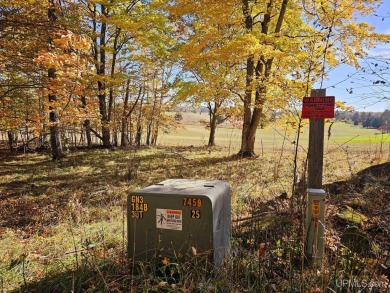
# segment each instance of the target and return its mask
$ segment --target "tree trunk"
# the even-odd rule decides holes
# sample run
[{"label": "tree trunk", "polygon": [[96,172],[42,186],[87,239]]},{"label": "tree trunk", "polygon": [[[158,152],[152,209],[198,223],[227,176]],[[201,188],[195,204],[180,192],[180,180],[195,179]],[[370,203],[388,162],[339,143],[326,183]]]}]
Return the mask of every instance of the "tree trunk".
[{"label": "tree trunk", "polygon": [[[158,104],[156,108],[157,114],[160,115],[162,111],[162,108],[164,96],[164,81],[165,69],[163,69],[162,76],[162,82],[161,87],[160,96]],[[155,119],[154,126],[154,128],[152,132],[152,139],[151,144],[155,146],[157,143],[157,141],[160,123],[159,124],[160,119]]]},{"label": "tree trunk", "polygon": [[[121,29],[117,27],[116,30],[114,40],[112,57],[110,77],[113,79],[114,77],[118,52],[118,40],[121,33]],[[108,121],[111,121],[111,116],[113,111],[114,101],[115,100],[114,93],[114,87],[112,84],[109,89],[109,93],[108,112]]]},{"label": "tree trunk", "polygon": [[[50,134],[50,139],[52,154],[52,160],[56,160],[60,159],[65,156],[62,146],[60,137],[59,120],[58,114],[56,109],[51,105],[57,101],[57,96],[54,94],[48,94],[49,108],[50,113],[49,114],[49,120],[50,124],[49,128]],[[48,9],[48,17],[50,22],[53,27],[57,19],[55,5],[53,0],[50,1],[50,6]],[[48,73],[49,83],[56,79],[56,68],[49,68]],[[52,44],[52,39],[49,37],[49,43]]]},{"label": "tree trunk", "polygon": [[[254,151],[256,132],[259,125],[265,101],[265,97],[267,90],[265,83],[270,75],[273,61],[273,57],[267,59],[262,56],[257,60],[256,67],[255,66],[254,56],[252,55],[247,59],[246,78],[246,87],[244,99],[244,112],[241,148],[238,154],[243,157],[252,157],[256,155]],[[243,0],[243,12],[245,19],[245,26],[248,33],[252,32],[253,28],[253,20],[249,3],[249,0]],[[270,0],[267,5],[267,10],[264,14],[264,18],[261,24],[261,33],[268,36],[269,25],[271,17],[274,1]],[[284,18],[287,8],[288,0],[283,0],[279,14],[275,30],[275,33],[279,33],[281,29]],[[253,89],[255,89],[255,102],[252,106],[252,99]],[[256,86],[252,85],[256,76]],[[251,109],[253,106],[253,112]]]},{"label": "tree trunk", "polygon": [[121,124],[121,146],[126,147],[129,145],[129,139],[128,135],[127,126],[128,126],[126,117],[122,117]]},{"label": "tree trunk", "polygon": [[254,57],[250,56],[247,60],[246,77],[246,87],[244,99],[244,109],[243,124],[242,133],[241,146],[240,150],[238,154],[243,157],[250,157],[255,156],[254,149],[254,138],[250,136],[251,130],[251,123],[252,113],[251,109],[252,99],[252,86],[254,75]]},{"label": "tree trunk", "polygon": [[[247,58],[246,65],[246,83],[245,94],[243,100],[244,113],[243,114],[243,123],[242,132],[241,147],[238,155],[245,157],[250,157],[255,155],[252,148],[251,149],[252,142],[250,139],[250,135],[251,117],[252,113],[251,109],[252,99],[254,72],[254,68],[255,64],[253,55],[251,55]],[[245,26],[247,33],[251,33],[253,29],[253,19],[251,15],[251,11],[249,5],[249,0],[243,0],[243,13],[245,20]]]},{"label": "tree trunk", "polygon": [[147,126],[146,141],[146,145],[148,146],[150,145],[151,135],[152,127],[152,123],[153,122],[149,121]]},{"label": "tree trunk", "polygon": [[142,129],[141,125],[139,123],[137,126],[137,130],[135,140],[136,145],[139,146],[141,145]]},{"label": "tree trunk", "polygon": [[[52,158],[53,160],[57,160],[65,156],[62,146],[62,145],[60,137],[60,130],[58,125],[59,121],[58,114],[55,109],[51,106],[49,108],[50,112],[49,117],[50,124],[49,128],[50,134],[50,140],[52,152]],[[49,94],[49,102],[55,102],[56,100],[56,96],[54,95]],[[49,77],[53,75],[53,72],[55,75],[55,69],[49,69]]]},{"label": "tree trunk", "polygon": [[85,131],[87,142],[87,146],[88,148],[92,148],[92,141],[90,125],[90,120],[88,119],[84,121],[84,125]]},{"label": "tree trunk", "polygon": [[[91,136],[90,121],[91,120],[88,119],[84,120],[83,127],[84,127],[87,140],[87,146],[88,148],[92,148],[92,140]],[[85,108],[87,104],[85,96],[81,96],[82,107]]]},{"label": "tree trunk", "polygon": [[158,130],[159,126],[157,122],[154,130],[154,131],[152,135],[152,139],[151,144],[154,146],[156,146],[157,142],[158,134]]},{"label": "tree trunk", "polygon": [[15,149],[13,145],[14,139],[14,135],[12,131],[7,131],[8,140],[9,148],[9,149],[12,153]]},{"label": "tree trunk", "polygon": [[[113,79],[114,77],[116,65],[117,56],[118,52],[118,40],[121,33],[121,29],[117,27],[116,30],[114,40],[112,57],[110,77]],[[107,119],[108,124],[107,125],[112,121],[112,116],[114,104],[115,97],[114,96],[114,88],[112,84],[109,89],[109,98],[108,102]],[[113,137],[115,146],[118,146],[117,129],[114,129]],[[103,142],[106,140],[103,135]],[[110,140],[110,137],[108,137],[108,140]],[[110,143],[109,145],[106,146],[110,146]]]},{"label": "tree trunk", "polygon": [[[148,124],[147,133],[146,143],[148,146],[152,144],[151,141],[154,129],[155,119],[158,115],[156,107],[157,105],[157,96],[155,93],[154,97],[153,106],[151,114],[149,118]],[[155,88],[154,90],[156,90]]]},{"label": "tree trunk", "polygon": [[[109,124],[110,120],[109,114],[107,109],[106,92],[106,86],[105,82],[98,81],[98,91],[99,109],[101,117],[102,135],[101,134],[103,146],[107,148],[111,146],[110,131],[110,126]],[[106,41],[107,23],[103,20],[100,26],[99,39],[94,35],[93,41],[93,45],[94,57],[96,64],[96,68],[98,76],[105,76],[106,60],[106,53],[105,49]],[[107,8],[102,4],[100,8],[103,15],[107,18]],[[93,33],[97,36],[97,27],[96,18],[93,21]],[[95,9],[95,14],[97,10],[96,4]]]},{"label": "tree trunk", "polygon": [[113,135],[113,143],[116,148],[118,145],[118,133],[117,129],[115,129]]},{"label": "tree trunk", "polygon": [[137,121],[136,132],[135,142],[137,146],[139,146],[141,145],[142,131],[142,114],[143,100],[143,96],[140,102],[140,107]]},{"label": "tree trunk", "polygon": [[122,116],[121,123],[121,146],[127,147],[129,144],[129,140],[127,128],[128,128],[128,124],[127,119],[128,119],[128,115],[127,111],[129,98],[130,94],[130,79],[128,79],[126,83],[126,88],[124,100]]},{"label": "tree trunk", "polygon": [[103,147],[107,148],[111,147],[111,136],[110,129],[108,123],[109,122],[105,122],[104,126],[103,124],[102,127],[102,137]]},{"label": "tree trunk", "polygon": [[132,118],[131,116],[133,115],[130,115],[129,119],[128,128],[127,135],[129,139],[129,144],[132,145],[133,141],[133,127]]},{"label": "tree trunk", "polygon": [[[131,115],[135,108],[138,102],[141,97],[143,89],[144,88],[140,87],[139,92],[137,98],[132,106],[129,110],[128,109],[127,111],[130,94],[130,79],[128,79],[126,85],[126,89],[123,108],[121,123],[121,127],[122,131],[121,136],[121,146],[127,146],[131,143],[132,139],[131,134]],[[129,125],[128,121],[130,120],[130,138],[129,135]]]},{"label": "tree trunk", "polygon": [[210,131],[208,144],[209,148],[211,146],[215,146],[215,140],[216,124],[216,119],[215,115],[213,115],[212,122],[210,124]]},{"label": "tree trunk", "polygon": [[[106,96],[105,92],[106,88],[104,83],[98,81],[98,90],[100,94],[98,95],[99,103],[99,108],[101,116],[102,132],[102,138],[103,146],[107,148],[111,146],[109,121],[106,102]],[[104,75],[104,69],[100,69],[100,75]]]},{"label": "tree trunk", "polygon": [[213,108],[211,104],[211,103],[208,104],[209,112],[209,118],[210,116],[209,123],[210,129],[208,145],[209,147],[215,145],[215,135],[217,124],[218,105],[215,102],[214,106],[214,110]]}]

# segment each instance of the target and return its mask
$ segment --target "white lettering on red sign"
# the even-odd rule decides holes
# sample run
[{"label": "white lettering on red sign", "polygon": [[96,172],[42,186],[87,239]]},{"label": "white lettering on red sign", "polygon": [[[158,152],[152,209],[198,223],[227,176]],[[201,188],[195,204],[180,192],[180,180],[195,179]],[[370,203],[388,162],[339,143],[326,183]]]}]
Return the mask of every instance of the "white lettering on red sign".
[{"label": "white lettering on red sign", "polygon": [[327,97],[307,97],[303,98],[302,117],[303,118],[315,119],[334,118],[335,97],[333,96],[329,96]]}]

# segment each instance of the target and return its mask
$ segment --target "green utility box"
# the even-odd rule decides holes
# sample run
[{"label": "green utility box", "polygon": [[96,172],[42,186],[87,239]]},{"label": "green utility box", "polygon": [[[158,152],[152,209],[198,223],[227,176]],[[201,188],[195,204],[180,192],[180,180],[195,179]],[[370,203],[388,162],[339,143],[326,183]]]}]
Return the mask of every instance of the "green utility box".
[{"label": "green utility box", "polygon": [[175,259],[179,256],[192,255],[211,255],[215,266],[220,266],[230,247],[231,227],[231,210],[230,187],[226,181],[189,180],[185,179],[170,179],[131,193],[128,197],[128,253],[130,262],[139,261],[151,261],[163,258]]}]

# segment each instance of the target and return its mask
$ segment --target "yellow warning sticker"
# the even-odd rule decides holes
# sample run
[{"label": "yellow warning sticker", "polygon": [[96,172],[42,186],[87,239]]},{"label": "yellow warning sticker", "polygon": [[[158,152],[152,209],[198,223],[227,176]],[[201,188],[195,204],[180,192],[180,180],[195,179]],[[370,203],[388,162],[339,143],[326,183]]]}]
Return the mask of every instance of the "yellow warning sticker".
[{"label": "yellow warning sticker", "polygon": [[312,216],[319,216],[320,214],[320,200],[313,200],[312,203]]}]

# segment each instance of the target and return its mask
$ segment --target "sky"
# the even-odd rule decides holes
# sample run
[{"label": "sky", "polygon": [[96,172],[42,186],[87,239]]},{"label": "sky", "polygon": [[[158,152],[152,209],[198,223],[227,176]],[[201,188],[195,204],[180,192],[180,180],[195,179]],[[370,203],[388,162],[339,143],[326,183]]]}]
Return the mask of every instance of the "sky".
[{"label": "sky", "polygon": [[[326,92],[327,96],[335,96],[337,100],[346,102],[347,106],[352,106],[356,111],[363,112],[381,112],[390,108],[390,64],[383,63],[373,59],[375,56],[383,57],[390,61],[390,43],[376,45],[377,47],[369,51],[369,56],[359,64],[367,68],[365,72],[361,71],[357,72],[356,68],[346,65],[342,65],[330,71],[328,79],[323,81],[323,88],[326,88]],[[375,13],[367,17],[361,19],[376,28],[376,32],[381,33],[390,33],[390,0],[383,0],[383,3]],[[379,75],[372,74],[373,71]]]}]

